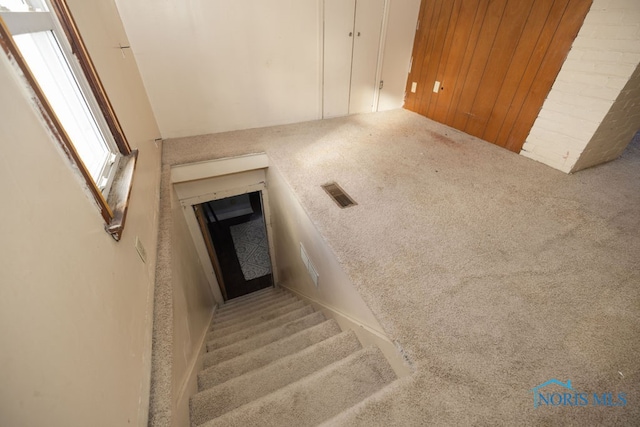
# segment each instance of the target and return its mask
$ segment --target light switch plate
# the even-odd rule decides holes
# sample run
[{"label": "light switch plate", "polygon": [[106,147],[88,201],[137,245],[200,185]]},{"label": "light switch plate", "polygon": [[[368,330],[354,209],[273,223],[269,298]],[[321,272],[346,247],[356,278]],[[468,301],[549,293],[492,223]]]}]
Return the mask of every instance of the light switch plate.
[{"label": "light switch plate", "polygon": [[441,82],[439,81],[435,81],[434,85],[433,90],[434,93],[438,93],[440,88]]},{"label": "light switch plate", "polygon": [[417,82],[412,82],[411,91],[412,93],[416,93],[417,87]]}]

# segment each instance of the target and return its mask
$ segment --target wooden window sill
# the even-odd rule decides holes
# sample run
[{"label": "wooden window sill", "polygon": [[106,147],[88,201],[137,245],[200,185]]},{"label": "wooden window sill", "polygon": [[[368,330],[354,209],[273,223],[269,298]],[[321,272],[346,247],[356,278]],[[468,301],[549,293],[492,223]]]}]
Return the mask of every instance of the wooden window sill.
[{"label": "wooden window sill", "polygon": [[105,230],[118,242],[121,238],[125,223],[133,182],[133,178],[138,156],[138,150],[133,150],[131,153],[121,158],[112,187],[107,200],[107,203],[111,210],[112,216],[110,220],[105,226]]}]

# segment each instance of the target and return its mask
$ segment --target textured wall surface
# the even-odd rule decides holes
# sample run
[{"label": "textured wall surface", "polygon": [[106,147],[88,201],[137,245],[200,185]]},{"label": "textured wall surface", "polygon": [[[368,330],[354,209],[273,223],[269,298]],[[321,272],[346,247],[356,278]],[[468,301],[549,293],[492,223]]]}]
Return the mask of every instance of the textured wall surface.
[{"label": "textured wall surface", "polygon": [[[131,146],[139,151],[126,225],[121,240],[117,243],[104,230],[104,221],[75,170],[50,135],[32,106],[23,83],[4,53],[0,53],[0,191],[3,199],[0,227],[0,381],[0,426],[113,426],[146,425],[151,365],[151,323],[156,253],[160,149],[153,141],[159,133],[132,55],[123,57],[117,44],[128,44],[112,0],[69,0],[69,5]],[[135,249],[136,237],[141,241],[147,252],[146,264],[142,262]]]},{"label": "textured wall surface", "polygon": [[572,172],[615,159],[624,151],[632,137],[640,128],[640,64],[629,81],[616,100],[574,167]]},{"label": "textured wall surface", "polygon": [[[556,81],[523,147],[521,154],[566,172],[576,169],[576,164],[603,122],[610,119],[607,115],[621,95],[640,61],[640,2],[633,0],[594,0],[591,8]],[[621,140],[619,135],[608,143],[602,139],[585,154],[591,161],[583,163],[591,165],[611,160],[611,152],[620,153],[633,137],[633,132]],[[614,106],[615,120],[619,121],[624,104]]]}]

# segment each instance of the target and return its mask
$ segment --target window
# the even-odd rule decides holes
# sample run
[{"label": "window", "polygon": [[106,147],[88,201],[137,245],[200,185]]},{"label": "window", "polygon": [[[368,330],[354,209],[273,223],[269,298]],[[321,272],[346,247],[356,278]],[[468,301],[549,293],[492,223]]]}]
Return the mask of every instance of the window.
[{"label": "window", "polygon": [[70,158],[79,168],[101,209],[102,215],[106,223],[106,230],[119,240],[123,229],[137,151],[132,151],[128,144],[64,0],[0,0],[0,44],[24,76],[42,116]]}]

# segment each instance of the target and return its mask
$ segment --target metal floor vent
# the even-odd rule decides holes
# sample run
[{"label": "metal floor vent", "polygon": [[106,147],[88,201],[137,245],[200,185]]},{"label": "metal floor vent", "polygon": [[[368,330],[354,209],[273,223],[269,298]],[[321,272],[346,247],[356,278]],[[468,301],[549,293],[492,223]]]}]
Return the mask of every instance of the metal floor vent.
[{"label": "metal floor vent", "polygon": [[336,182],[331,182],[321,186],[340,208],[345,208],[357,205],[357,204]]}]

